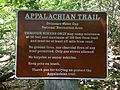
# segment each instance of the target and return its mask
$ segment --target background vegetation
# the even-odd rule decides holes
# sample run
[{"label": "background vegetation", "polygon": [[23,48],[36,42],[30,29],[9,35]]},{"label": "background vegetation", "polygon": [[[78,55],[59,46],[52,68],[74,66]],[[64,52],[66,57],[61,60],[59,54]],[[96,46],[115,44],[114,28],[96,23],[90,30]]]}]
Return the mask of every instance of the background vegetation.
[{"label": "background vegetation", "polygon": [[[7,73],[11,71],[15,71],[13,69],[14,67],[16,51],[16,28],[17,14],[18,10],[55,10],[74,11],[90,11],[107,12],[109,20],[108,21],[108,33],[109,43],[108,47],[112,49],[111,52],[114,55],[120,55],[120,0],[0,0],[0,58],[1,58],[5,55],[10,55],[12,59],[8,62],[4,64],[5,63],[1,63],[0,66],[0,76],[4,76]],[[86,81],[81,80],[78,82],[80,87],[80,90],[89,90],[89,88],[95,90],[99,89],[112,90],[116,88],[116,90],[120,90],[120,72],[118,69],[110,68],[109,71],[109,76],[107,80],[92,80]],[[9,81],[4,83],[7,87],[8,88],[12,90],[16,88],[26,88],[27,90],[33,88],[33,86],[31,85],[36,85],[35,88],[40,88],[35,90],[41,90],[43,86],[43,81],[39,80],[18,80],[14,79],[13,81]],[[30,84],[31,82],[33,83],[34,82],[35,84]],[[20,85],[19,81],[20,83],[21,81],[21,87]]]}]

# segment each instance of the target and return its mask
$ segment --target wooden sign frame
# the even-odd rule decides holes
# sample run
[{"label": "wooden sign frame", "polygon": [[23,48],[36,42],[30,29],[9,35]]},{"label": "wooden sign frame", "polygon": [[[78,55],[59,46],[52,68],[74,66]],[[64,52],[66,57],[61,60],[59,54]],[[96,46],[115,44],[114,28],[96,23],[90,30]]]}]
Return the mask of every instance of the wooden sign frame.
[{"label": "wooden sign frame", "polygon": [[16,72],[15,71],[16,78],[24,79],[79,79],[103,79],[107,78],[107,72],[108,74],[107,67],[107,14],[104,12],[77,12],[55,11],[27,11],[22,10],[18,12],[17,29],[17,41]]}]

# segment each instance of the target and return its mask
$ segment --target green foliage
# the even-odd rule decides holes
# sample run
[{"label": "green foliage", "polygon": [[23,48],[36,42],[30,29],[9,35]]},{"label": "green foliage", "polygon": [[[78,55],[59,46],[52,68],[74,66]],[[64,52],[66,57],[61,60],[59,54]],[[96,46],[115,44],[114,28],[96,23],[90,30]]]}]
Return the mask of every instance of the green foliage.
[{"label": "green foliage", "polygon": [[[15,49],[16,32],[16,28],[17,14],[18,10],[55,10],[74,11],[103,11],[107,12],[109,20],[108,23],[108,28],[109,36],[111,39],[110,44],[115,47],[119,47],[118,48],[114,50],[115,54],[120,54],[120,0],[0,0],[0,55],[7,54],[15,55],[16,54]],[[80,81],[81,84],[80,85],[81,90],[101,90],[101,87],[105,87],[109,85],[112,85],[110,86],[109,86],[108,90],[112,90],[115,89],[110,87],[118,80],[114,78],[120,78],[120,76],[119,72],[111,71],[109,71],[109,79],[106,81],[83,81],[85,82]],[[0,74],[3,74],[13,68],[14,62],[12,62],[11,67],[12,68],[3,69]],[[116,87],[120,86],[120,82],[119,80],[119,84],[114,86]]]}]

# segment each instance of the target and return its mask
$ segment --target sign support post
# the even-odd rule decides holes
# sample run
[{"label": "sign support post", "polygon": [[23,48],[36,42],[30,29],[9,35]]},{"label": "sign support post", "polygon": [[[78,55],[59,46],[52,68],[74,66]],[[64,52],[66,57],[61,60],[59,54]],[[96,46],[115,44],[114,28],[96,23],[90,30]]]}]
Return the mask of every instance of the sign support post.
[{"label": "sign support post", "polygon": [[44,80],[44,90],[78,90],[78,81],[76,80]]}]

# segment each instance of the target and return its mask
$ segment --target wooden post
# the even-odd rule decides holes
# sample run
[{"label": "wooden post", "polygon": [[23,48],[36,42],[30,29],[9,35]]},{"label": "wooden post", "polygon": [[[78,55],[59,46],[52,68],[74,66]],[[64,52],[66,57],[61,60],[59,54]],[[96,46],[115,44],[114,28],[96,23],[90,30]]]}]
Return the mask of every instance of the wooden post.
[{"label": "wooden post", "polygon": [[44,90],[78,90],[78,81],[76,80],[44,80]]}]

